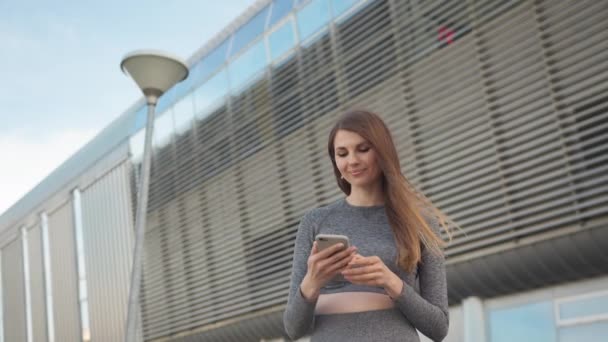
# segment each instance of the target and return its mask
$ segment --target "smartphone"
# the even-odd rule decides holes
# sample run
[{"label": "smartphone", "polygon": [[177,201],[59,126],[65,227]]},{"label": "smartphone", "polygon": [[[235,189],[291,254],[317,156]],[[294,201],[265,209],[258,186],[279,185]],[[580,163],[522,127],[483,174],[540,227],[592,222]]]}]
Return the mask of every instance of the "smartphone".
[{"label": "smartphone", "polygon": [[[346,249],[350,247],[350,243],[348,237],[344,235],[322,234],[318,234],[315,238],[317,245],[317,253],[325,249],[330,247],[335,244],[342,243],[343,247],[338,252]],[[341,286],[346,283],[346,281],[342,274],[336,274],[332,279],[330,284],[325,287],[331,288],[332,287]]]},{"label": "smartphone", "polygon": [[319,252],[335,244],[342,243],[344,247],[340,250],[346,249],[350,247],[349,238],[344,235],[322,234],[318,234],[315,239],[317,243],[318,252]]}]

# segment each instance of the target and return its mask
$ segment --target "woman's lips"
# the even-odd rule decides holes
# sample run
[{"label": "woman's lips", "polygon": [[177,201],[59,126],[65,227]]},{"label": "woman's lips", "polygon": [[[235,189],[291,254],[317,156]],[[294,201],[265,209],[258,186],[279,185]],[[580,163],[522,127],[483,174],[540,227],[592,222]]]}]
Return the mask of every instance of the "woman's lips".
[{"label": "woman's lips", "polygon": [[359,176],[365,172],[365,169],[361,170],[353,171],[350,172],[352,176]]}]

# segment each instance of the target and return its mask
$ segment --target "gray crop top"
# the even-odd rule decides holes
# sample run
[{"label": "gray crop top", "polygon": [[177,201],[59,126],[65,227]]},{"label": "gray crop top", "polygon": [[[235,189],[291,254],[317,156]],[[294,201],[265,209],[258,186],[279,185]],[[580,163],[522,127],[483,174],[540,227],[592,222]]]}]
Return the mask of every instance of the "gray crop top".
[{"label": "gray crop top", "polygon": [[[358,248],[358,253],[364,256],[377,255],[396,274],[404,281],[403,291],[395,300],[396,307],[415,328],[433,340],[441,341],[447,333],[449,318],[445,268],[443,256],[439,257],[423,248],[422,259],[415,273],[410,274],[398,268],[395,262],[397,253],[394,237],[383,205],[368,207],[353,206],[343,198],[327,206],[314,209],[306,213],[300,223],[296,237],[289,295],[284,315],[284,325],[286,333],[293,339],[300,338],[314,329],[314,310],[317,303],[310,303],[304,299],[299,289],[301,282],[307,271],[307,261],[315,236],[320,233],[331,234],[343,234],[349,237],[351,244]],[[339,284],[330,283],[319,291],[323,294],[342,292],[358,292],[363,291],[381,293],[385,293],[384,288],[360,286],[346,282]],[[436,222],[429,220],[429,224],[438,232],[440,225]]]}]

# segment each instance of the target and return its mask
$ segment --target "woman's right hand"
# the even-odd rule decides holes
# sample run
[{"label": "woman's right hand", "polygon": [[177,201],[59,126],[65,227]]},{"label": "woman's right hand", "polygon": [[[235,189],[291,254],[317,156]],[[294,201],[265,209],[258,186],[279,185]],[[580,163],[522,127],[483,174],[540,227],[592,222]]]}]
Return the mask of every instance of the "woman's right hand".
[{"label": "woman's right hand", "polygon": [[343,247],[342,243],[336,244],[319,252],[317,249],[317,244],[316,240],[313,244],[310,255],[307,261],[307,272],[301,283],[300,289],[303,295],[307,300],[312,301],[316,300],[322,287],[326,285],[332,278],[346,268],[356,253],[357,248],[353,246],[340,252]]}]

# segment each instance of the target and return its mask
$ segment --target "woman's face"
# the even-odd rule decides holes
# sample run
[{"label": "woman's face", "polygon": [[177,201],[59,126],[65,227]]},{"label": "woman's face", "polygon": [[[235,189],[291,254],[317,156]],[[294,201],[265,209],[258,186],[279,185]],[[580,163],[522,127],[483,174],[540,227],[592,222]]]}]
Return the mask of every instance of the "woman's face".
[{"label": "woman's face", "polygon": [[358,134],[347,130],[338,130],[334,139],[334,153],[336,164],[341,174],[352,186],[359,187],[365,187],[373,184],[379,181],[381,175],[381,171],[377,162],[377,153],[370,143]]}]

